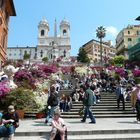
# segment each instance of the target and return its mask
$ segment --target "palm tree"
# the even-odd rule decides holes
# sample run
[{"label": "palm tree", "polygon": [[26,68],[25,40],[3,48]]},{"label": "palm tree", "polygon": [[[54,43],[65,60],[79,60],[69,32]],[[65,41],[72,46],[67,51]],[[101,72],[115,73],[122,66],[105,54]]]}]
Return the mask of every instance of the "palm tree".
[{"label": "palm tree", "polygon": [[106,30],[103,26],[101,26],[97,28],[96,31],[96,35],[100,40],[100,59],[101,63],[100,61],[101,65],[102,65],[102,39],[105,37],[106,33],[105,34]]}]

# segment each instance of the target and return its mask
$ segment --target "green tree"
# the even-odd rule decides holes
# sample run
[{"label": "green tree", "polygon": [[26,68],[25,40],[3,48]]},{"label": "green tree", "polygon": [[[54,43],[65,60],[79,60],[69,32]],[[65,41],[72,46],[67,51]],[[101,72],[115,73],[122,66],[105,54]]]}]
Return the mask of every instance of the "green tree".
[{"label": "green tree", "polygon": [[79,50],[78,56],[77,59],[78,62],[86,63],[90,63],[90,59],[89,59],[85,50],[83,50],[85,49],[81,47]]},{"label": "green tree", "polygon": [[115,56],[112,61],[114,61],[112,62],[116,65],[123,65],[125,60],[125,57],[122,55],[118,55],[120,56]]},{"label": "green tree", "polygon": [[44,57],[43,59],[42,57],[42,61],[45,63],[49,62],[48,61],[48,57]]},{"label": "green tree", "polygon": [[102,64],[102,60],[103,62],[102,55],[102,39],[105,37],[106,33],[105,34],[106,31],[104,27],[102,26],[98,27],[96,30],[96,35],[98,39],[99,37],[100,41],[100,56],[101,66]]},{"label": "green tree", "polygon": [[23,57],[24,59],[25,60],[30,59],[30,54],[26,53],[28,52],[26,50]]}]

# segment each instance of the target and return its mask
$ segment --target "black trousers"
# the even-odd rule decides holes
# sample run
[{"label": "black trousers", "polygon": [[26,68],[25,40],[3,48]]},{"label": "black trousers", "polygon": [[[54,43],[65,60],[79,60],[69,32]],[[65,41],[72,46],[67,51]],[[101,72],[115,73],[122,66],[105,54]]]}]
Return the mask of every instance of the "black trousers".
[{"label": "black trousers", "polygon": [[140,101],[138,99],[136,102],[136,113],[137,111],[136,116],[137,120],[140,121]]},{"label": "black trousers", "polygon": [[117,100],[117,106],[119,110],[120,106],[120,101],[122,101],[123,109],[124,111],[125,109],[125,102],[123,94],[120,94],[118,99]]}]

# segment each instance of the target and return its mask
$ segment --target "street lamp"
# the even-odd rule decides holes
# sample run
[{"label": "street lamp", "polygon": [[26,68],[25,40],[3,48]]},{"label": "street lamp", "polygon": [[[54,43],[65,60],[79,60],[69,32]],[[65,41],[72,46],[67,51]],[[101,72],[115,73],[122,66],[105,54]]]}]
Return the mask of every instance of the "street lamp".
[{"label": "street lamp", "polygon": [[98,39],[99,37],[100,41],[100,62],[102,66],[102,39],[105,37],[106,33],[105,34],[106,31],[104,27],[102,26],[98,27],[96,30],[96,35]]}]

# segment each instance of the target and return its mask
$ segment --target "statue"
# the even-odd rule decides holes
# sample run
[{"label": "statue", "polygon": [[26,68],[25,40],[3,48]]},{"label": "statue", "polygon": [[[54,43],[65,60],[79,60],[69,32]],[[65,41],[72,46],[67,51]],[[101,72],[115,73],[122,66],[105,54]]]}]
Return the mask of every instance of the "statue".
[{"label": "statue", "polygon": [[16,68],[12,65],[8,64],[10,65],[5,66],[4,68],[4,72],[8,77],[10,89],[14,89],[18,87],[17,86],[14,82],[13,79],[14,73],[18,71],[18,68]]}]

